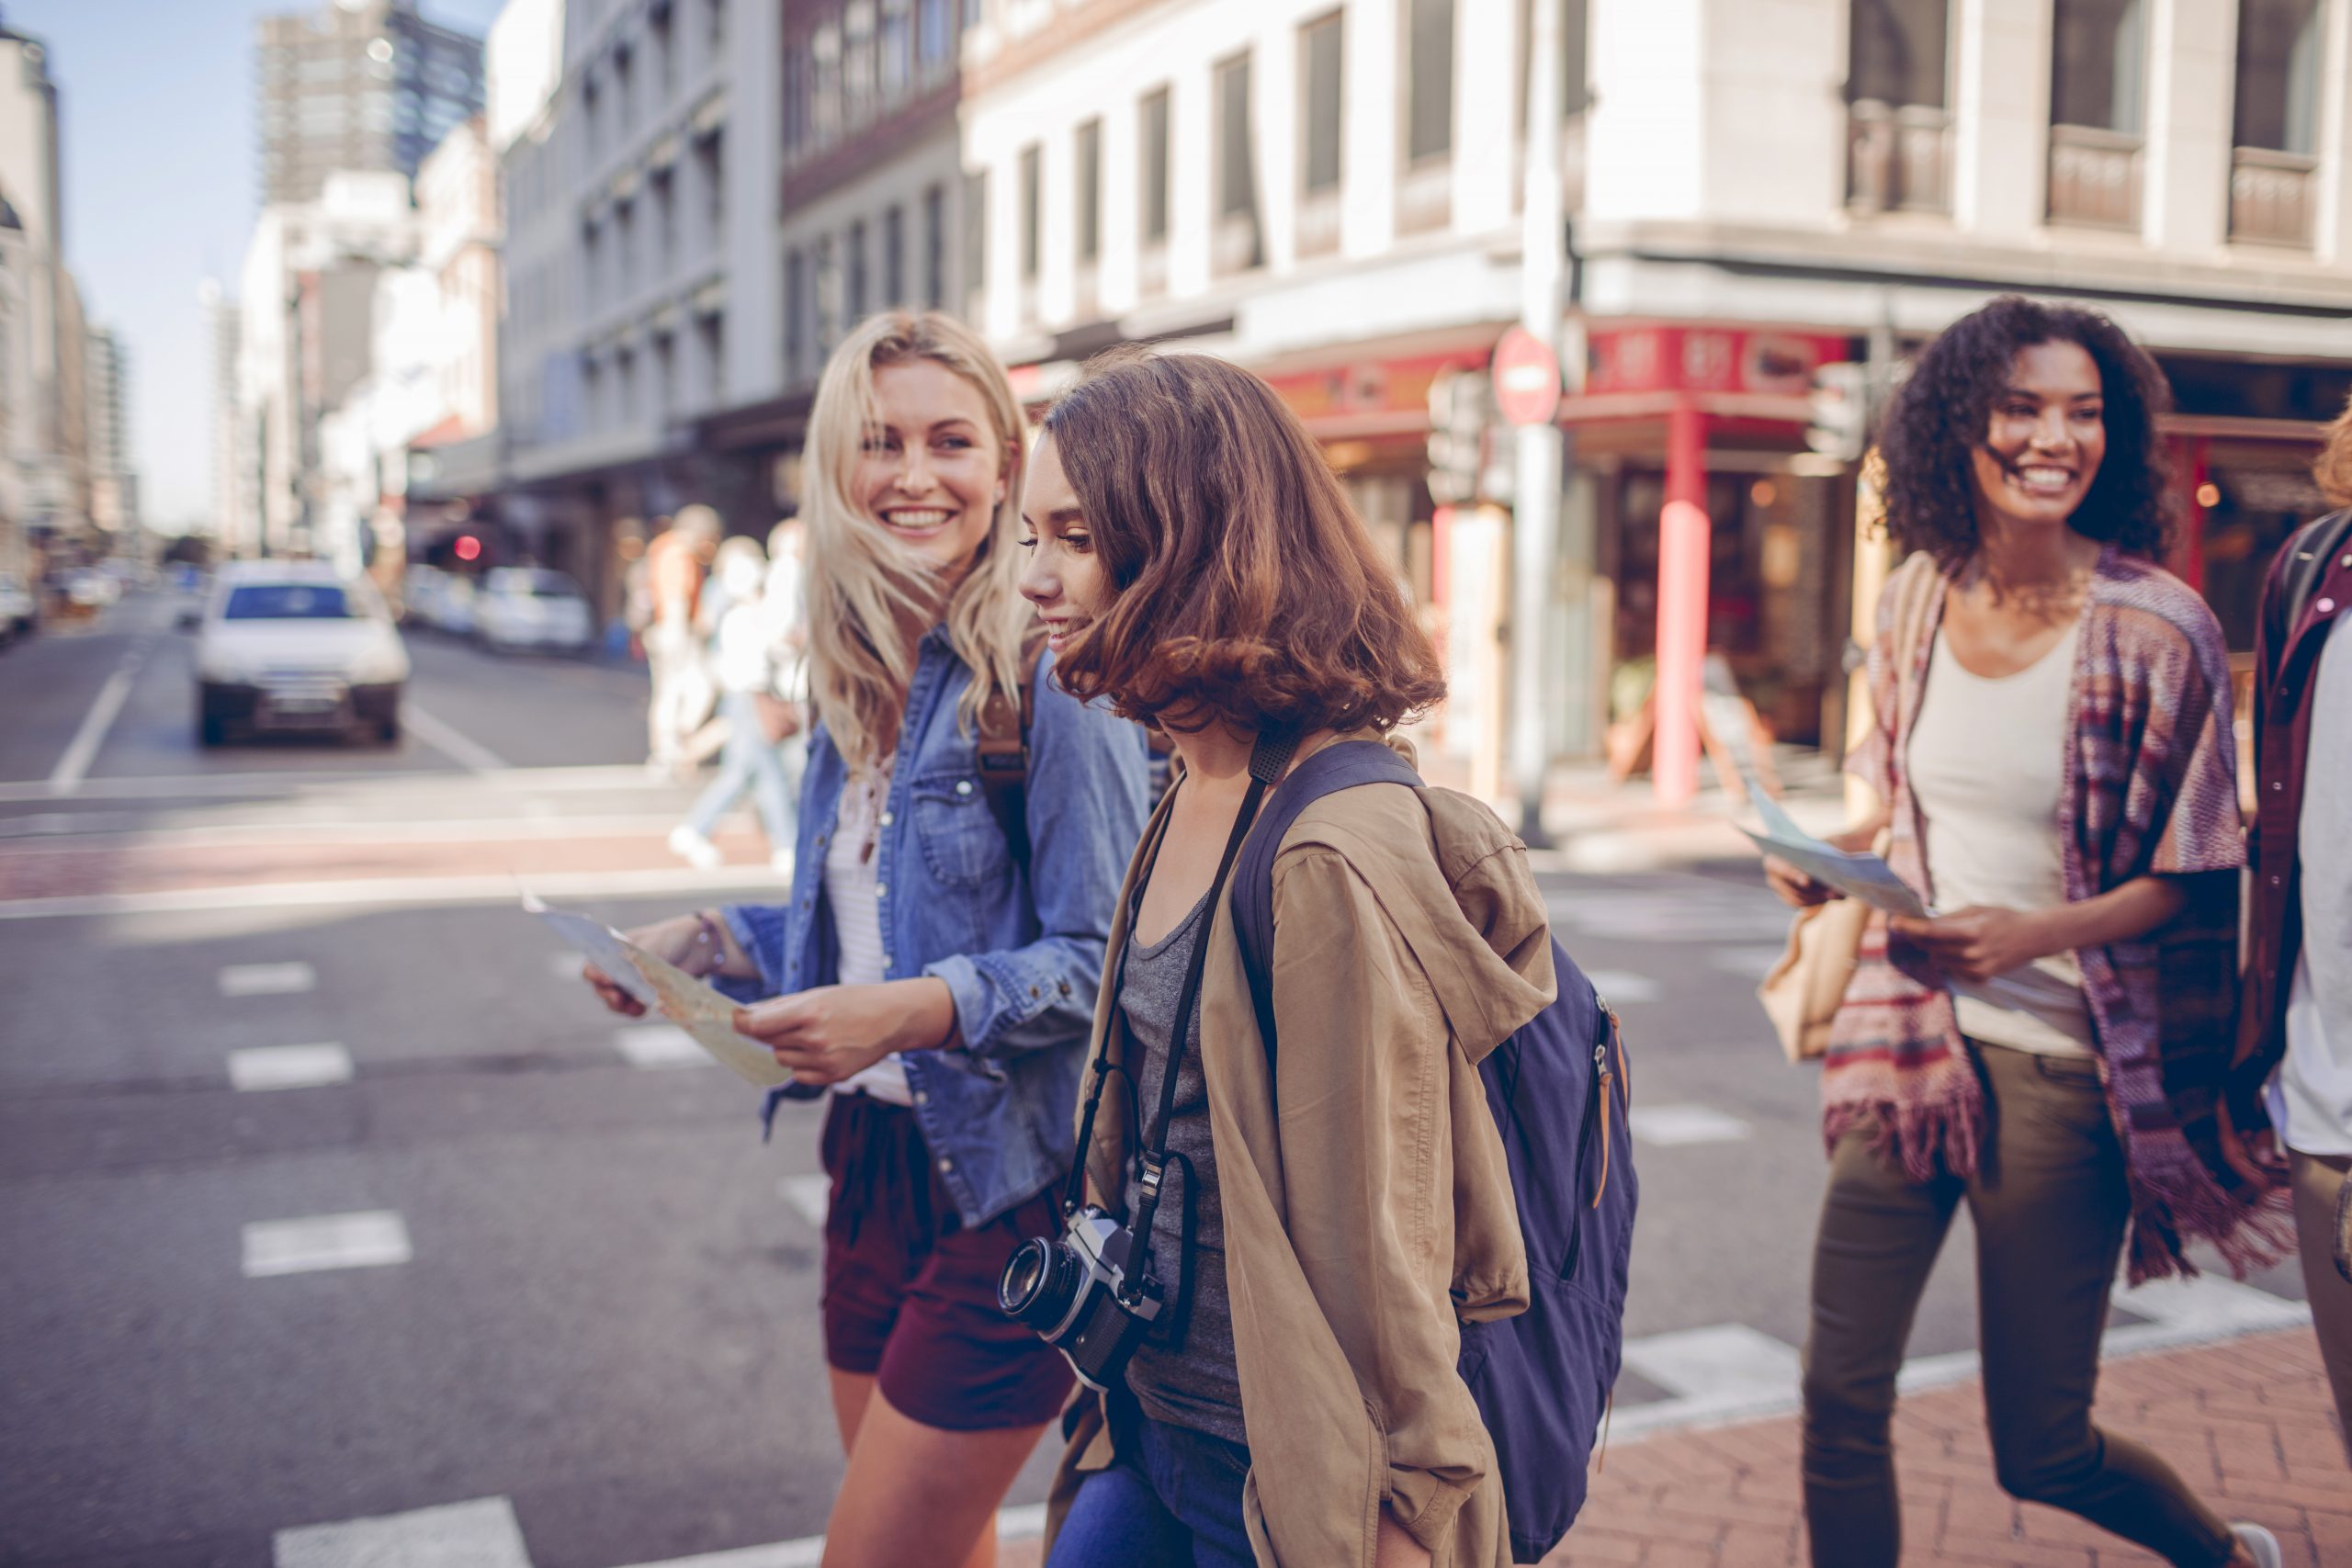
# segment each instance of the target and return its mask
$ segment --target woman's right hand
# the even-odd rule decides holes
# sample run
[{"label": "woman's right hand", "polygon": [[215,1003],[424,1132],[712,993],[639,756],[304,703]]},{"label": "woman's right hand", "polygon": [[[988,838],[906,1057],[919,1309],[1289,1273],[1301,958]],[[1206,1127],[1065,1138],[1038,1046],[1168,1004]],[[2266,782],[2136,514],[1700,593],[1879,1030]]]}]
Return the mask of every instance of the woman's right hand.
[{"label": "woman's right hand", "polygon": [[1811,908],[1845,896],[1836,889],[1815,880],[1780,857],[1767,854],[1762,861],[1768,885],[1775,895],[1791,907],[1799,908]]},{"label": "woman's right hand", "polygon": [[[701,921],[697,915],[688,914],[622,932],[630,943],[681,967],[701,933]],[[611,1011],[627,1018],[644,1017],[647,1007],[592,962],[583,964],[582,977]]]}]

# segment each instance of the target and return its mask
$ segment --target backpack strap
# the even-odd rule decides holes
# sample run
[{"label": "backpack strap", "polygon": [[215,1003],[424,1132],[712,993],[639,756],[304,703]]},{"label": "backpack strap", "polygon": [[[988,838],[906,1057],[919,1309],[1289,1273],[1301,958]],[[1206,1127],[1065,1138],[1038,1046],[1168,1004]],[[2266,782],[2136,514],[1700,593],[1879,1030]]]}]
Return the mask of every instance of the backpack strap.
[{"label": "backpack strap", "polygon": [[1025,784],[1029,769],[1028,739],[1035,718],[1035,687],[1045,645],[1042,635],[1024,639],[1019,667],[1017,700],[1009,700],[1001,690],[993,693],[980,708],[976,746],[981,787],[989,808],[996,818],[1016,864],[1027,871],[1032,851],[1025,817]]},{"label": "backpack strap", "polygon": [[1276,1049],[1272,969],[1273,950],[1272,869],[1283,838],[1306,807],[1328,795],[1363,784],[1392,782],[1420,789],[1424,780],[1395,751],[1380,741],[1345,741],[1328,746],[1300,761],[1268,799],[1238,860],[1231,896],[1232,914],[1263,1043],[1271,1065]]},{"label": "backpack strap", "polygon": [[2281,586],[2284,612],[2280,625],[2284,635],[2292,636],[2322,582],[2326,579],[2339,552],[2352,544],[2352,507],[2317,520],[2291,537],[2286,548],[2294,558],[2286,568]]}]

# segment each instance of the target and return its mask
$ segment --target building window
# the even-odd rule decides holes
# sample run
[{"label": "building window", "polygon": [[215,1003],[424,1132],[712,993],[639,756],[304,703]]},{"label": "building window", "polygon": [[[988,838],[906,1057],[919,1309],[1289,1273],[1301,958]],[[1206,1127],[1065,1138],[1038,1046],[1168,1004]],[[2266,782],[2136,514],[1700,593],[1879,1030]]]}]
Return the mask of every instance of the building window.
[{"label": "building window", "polygon": [[2052,127],[2048,214],[2054,220],[2132,229],[2139,225],[2141,206],[2146,0],[2056,0],[2052,79]]},{"label": "building window", "polygon": [[876,110],[876,54],[875,20],[872,0],[852,0],[843,19],[843,60],[845,127],[855,128],[865,124]]},{"label": "building window", "polygon": [[989,177],[986,169],[967,173],[963,193],[965,252],[963,261],[967,318],[977,321],[981,318],[988,278]]},{"label": "building window", "polygon": [[1077,128],[1074,160],[1076,249],[1080,264],[1091,265],[1099,260],[1101,245],[1102,121],[1094,119]]},{"label": "building window", "polygon": [[1139,235],[1146,246],[1165,243],[1170,223],[1170,89],[1162,87],[1142,98],[1139,110]]},{"label": "building window", "polygon": [[913,74],[913,22],[906,7],[907,0],[884,0],[879,34],[879,73],[880,94],[885,105],[896,104],[910,91]]},{"label": "building window", "polygon": [[952,0],[919,0],[917,11],[917,52],[922,73],[927,79],[954,57],[956,42]]},{"label": "building window", "polygon": [[1343,58],[1343,14],[1336,12],[1303,25],[1299,30],[1300,98],[1302,106],[1301,189],[1309,194],[1335,191],[1340,183],[1342,163]]},{"label": "building window", "polygon": [[944,186],[934,184],[926,188],[923,198],[924,219],[924,276],[923,302],[925,309],[944,309],[946,298],[945,262],[947,237]]},{"label": "building window", "polygon": [[793,160],[807,147],[810,133],[810,94],[808,53],[805,45],[796,42],[786,45],[782,62],[781,108],[783,143],[788,163]]},{"label": "building window", "polygon": [[815,344],[817,356],[820,358],[829,353],[842,333],[840,281],[835,264],[831,236],[819,237],[814,247],[814,300]]},{"label": "building window", "polygon": [[1041,226],[1042,147],[1033,143],[1020,154],[1020,239],[1019,275],[1024,283],[1034,283],[1039,274],[1041,259]]},{"label": "building window", "polygon": [[967,30],[980,27],[986,20],[987,0],[963,0],[962,8],[963,26]]},{"label": "building window", "polygon": [[814,143],[820,148],[831,145],[842,133],[843,127],[842,92],[842,45],[840,30],[830,23],[815,31],[810,45],[811,103]]},{"label": "building window", "polygon": [[1216,176],[1213,267],[1222,275],[1261,265],[1262,258],[1254,176],[1254,145],[1250,97],[1251,57],[1246,52],[1216,64],[1213,73],[1213,91],[1216,109],[1215,163]]},{"label": "building window", "polygon": [[905,276],[904,212],[901,206],[894,204],[886,210],[883,220],[883,273],[881,307],[897,310],[906,303]]},{"label": "building window", "polygon": [[2311,244],[2317,200],[2317,151],[2324,9],[2318,0],[2240,0],[2230,222],[2233,238],[2303,245]]},{"label": "building window", "polygon": [[808,307],[805,256],[801,250],[795,248],[786,254],[784,278],[784,360],[787,380],[797,375],[806,347],[806,321]]},{"label": "building window", "polygon": [[848,230],[846,248],[847,320],[852,323],[863,321],[869,310],[867,288],[868,278],[867,226],[864,220],[853,221]]},{"label": "building window", "polygon": [[1449,155],[1452,144],[1454,65],[1454,8],[1453,0],[1408,0],[1406,157],[1408,164]]},{"label": "building window", "polygon": [[1947,106],[1951,26],[1949,0],[1852,0],[1849,22],[1849,63],[1845,93],[1849,107],[1849,200],[1855,208],[1867,210],[1950,210],[1950,118]]}]

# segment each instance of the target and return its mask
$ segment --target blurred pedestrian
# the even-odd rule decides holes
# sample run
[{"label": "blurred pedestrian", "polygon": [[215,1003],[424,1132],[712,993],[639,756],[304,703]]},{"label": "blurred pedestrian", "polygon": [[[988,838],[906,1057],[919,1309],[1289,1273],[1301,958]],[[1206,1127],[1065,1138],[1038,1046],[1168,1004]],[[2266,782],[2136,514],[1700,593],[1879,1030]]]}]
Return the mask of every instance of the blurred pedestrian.
[{"label": "blurred pedestrian", "polygon": [[707,567],[715,557],[723,530],[718,513],[706,504],[684,507],[670,526],[649,543],[644,559],[650,617],[641,634],[650,669],[651,693],[648,715],[650,771],[673,772],[681,762],[684,743],[707,716],[714,694],[707,673],[696,617]]},{"label": "blurred pedestrian", "polygon": [[[1281,1103],[1233,926],[1217,901],[1238,819],[1253,807],[1252,750],[1261,729],[1298,732],[1302,757],[1340,740],[1378,739],[1443,694],[1439,661],[1309,436],[1262,381],[1206,355],[1166,355],[1099,367],[1046,416],[1023,505],[1035,558],[1022,583],[1053,632],[1065,684],[1165,728],[1185,765],[1138,847],[1115,925],[1096,1055],[1145,1109],[1112,1095],[1092,1127],[1090,1197],[1138,1230],[1163,1306],[1105,1396],[1081,1401],[1054,1493],[1047,1559],[1054,1568],[1303,1563],[1507,1565],[1512,1559],[1493,1449],[1458,1366],[1460,1322],[1506,1316],[1528,1304],[1527,1264],[1506,1164],[1475,1061],[1551,1002],[1555,984],[1542,898],[1513,837],[1483,806],[1444,792],[1352,787],[1316,801],[1286,837],[1273,873]],[[1147,1143],[1165,1147],[1170,1191],[1132,1177]]]},{"label": "blurred pedestrian", "polygon": [[2256,825],[2249,840],[2255,904],[2240,1032],[2240,1065],[2225,1103],[2225,1149],[2247,1179],[2291,1190],[2307,1293],[2348,1451],[2352,1457],[2352,1199],[2346,1185],[2352,1168],[2352,404],[2332,423],[2315,477],[2336,511],[2297,532],[2276,557],[2265,585],[2258,621],[2254,722],[2258,784]]},{"label": "blurred pedestrian", "polygon": [[769,843],[772,867],[782,874],[790,872],[796,801],[805,745],[800,707],[787,688],[799,660],[780,658],[798,621],[793,606],[771,604],[769,562],[755,540],[737,536],[721,543],[713,572],[720,604],[711,650],[711,673],[719,692],[720,721],[725,727],[721,769],[669,840],[670,849],[701,870],[717,867],[724,857],[709,837],[719,818],[749,789]]},{"label": "blurred pedestrian", "polygon": [[[1024,638],[1035,618],[1018,592],[1017,499],[1023,463],[1022,412],[1001,367],[970,329],[941,313],[875,316],[849,334],[823,372],[809,421],[806,495],[808,682],[814,714],[788,901],[692,913],[633,934],[685,968],[749,982],[768,998],[738,1016],[796,1075],[795,1091],[830,1088],[821,1154],[831,1183],[825,1240],[823,1334],[835,1414],[849,1465],[826,1532],[828,1562],[872,1565],[993,1563],[995,1510],[1071,1385],[1061,1356],[996,1309],[996,1280],[1016,1246],[1056,1220],[1052,1190],[1070,1156],[1076,1092],[1120,874],[1143,822],[1147,752],[1139,728],[1079,703],[1047,681],[1050,654],[1024,679]],[[1023,687],[1031,690],[1023,798],[1000,820],[980,772],[980,728],[990,712],[1020,712]],[[608,1006],[642,1010],[592,970]]]},{"label": "blurred pedestrian", "polygon": [[[1869,665],[1874,727],[1847,764],[1883,804],[1844,843],[1864,849],[1885,829],[1890,864],[1937,915],[1869,919],[1824,1064],[1831,1171],[1817,1238],[1804,1383],[1804,1486],[1814,1563],[1891,1568],[1900,1556],[1900,1506],[1888,1432],[1915,1306],[1958,1206],[1974,1220],[1984,1395],[1996,1478],[2014,1496],[2069,1510],[2178,1564],[2271,1568],[2279,1549],[2258,1525],[2226,1525],[2153,1450],[2093,1425],[2091,1411],[2111,1283],[2126,1235],[2132,1280],[2191,1272],[2181,1249],[2202,1240],[2238,1273],[2275,1258],[2285,1227],[2244,1179],[2199,1156],[2218,1145],[2212,1108],[2231,1055],[2240,836],[2226,644],[2202,598],[2161,569],[2168,487],[2155,421],[2167,400],[2160,372],[2110,321],[2091,311],[2005,298],[1960,321],[1927,349],[1892,409],[1883,437],[1889,528],[1912,554],[1885,586]],[[1773,860],[1770,883],[1792,905],[1817,903],[1830,892]]]}]

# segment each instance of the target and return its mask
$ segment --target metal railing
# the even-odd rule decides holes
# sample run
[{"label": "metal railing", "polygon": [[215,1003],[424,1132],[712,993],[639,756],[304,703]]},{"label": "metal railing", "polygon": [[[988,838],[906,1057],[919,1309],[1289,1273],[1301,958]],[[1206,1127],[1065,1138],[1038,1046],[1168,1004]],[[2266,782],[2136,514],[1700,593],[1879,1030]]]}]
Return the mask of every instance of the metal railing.
[{"label": "metal railing", "polygon": [[1211,261],[1213,276],[1224,277],[1250,270],[1263,263],[1260,224],[1255,210],[1224,215],[1217,219],[1213,231]]},{"label": "metal railing", "polygon": [[1852,209],[1869,212],[1950,212],[1951,205],[1951,115],[1941,107],[1914,105],[1893,106],[1875,100],[1860,100],[1849,105],[1848,201]]},{"label": "metal railing", "polygon": [[1399,234],[1419,233],[1445,227],[1451,220],[1452,168],[1450,156],[1438,156],[1402,173],[1397,183],[1396,229]]},{"label": "metal railing", "polygon": [[2142,137],[2095,128],[2054,124],[2051,129],[2048,216],[2054,222],[2132,230],[2140,227],[2143,183],[2143,141]]},{"label": "metal railing", "polygon": [[1341,238],[1341,213],[1338,187],[1301,195],[1295,215],[1295,254],[1301,259],[1310,259],[1337,253]]},{"label": "metal railing", "polygon": [[2312,242],[2317,160],[2308,155],[2267,149],[2241,147],[2234,149],[2230,190],[2230,234],[2233,239],[2308,247]]}]

